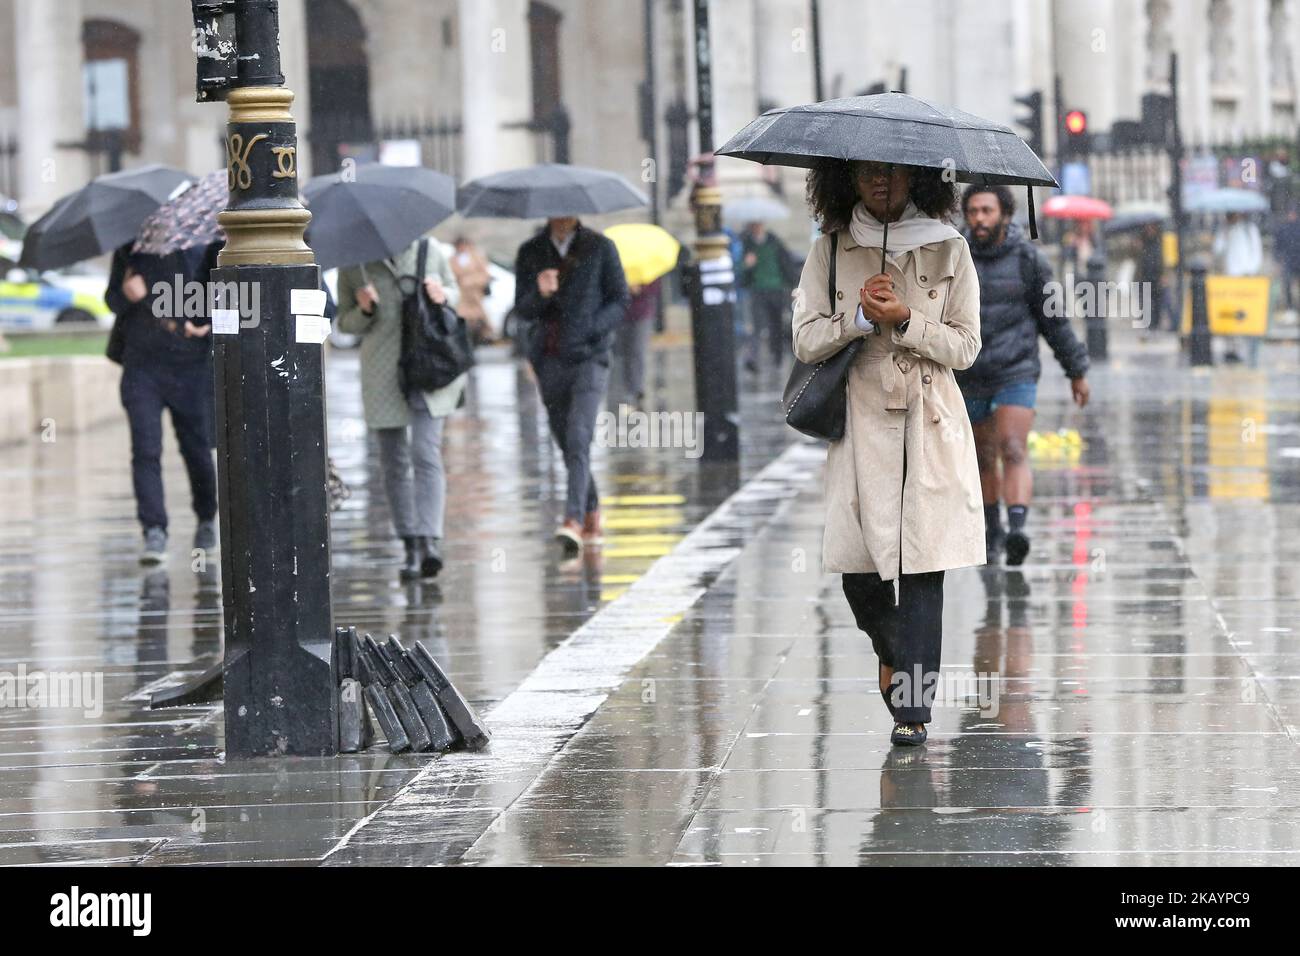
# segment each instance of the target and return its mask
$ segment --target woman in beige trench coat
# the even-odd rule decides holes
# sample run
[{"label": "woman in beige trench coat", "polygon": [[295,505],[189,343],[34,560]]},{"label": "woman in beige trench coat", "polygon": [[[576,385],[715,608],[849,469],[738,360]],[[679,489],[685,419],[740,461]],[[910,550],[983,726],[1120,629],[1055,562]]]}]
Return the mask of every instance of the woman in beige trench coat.
[{"label": "woman in beige trench coat", "polygon": [[[978,279],[964,238],[938,218],[956,207],[956,189],[937,170],[886,164],[831,162],[809,174],[809,201],[824,233],[812,247],[796,296],[793,330],[794,353],[802,362],[821,362],[859,337],[866,340],[848,373],[845,436],[830,446],[825,474],[826,524],[823,543],[823,569],[842,573],[844,590],[859,627],[868,634],[880,661],[880,690],[895,721],[893,743],[924,743],[939,674],[944,570],[985,563],[982,497],[971,425],[952,371],[971,366],[980,348]],[[836,286],[832,301],[828,284],[831,233],[836,233]],[[883,221],[890,223],[884,272],[880,272]]]}]

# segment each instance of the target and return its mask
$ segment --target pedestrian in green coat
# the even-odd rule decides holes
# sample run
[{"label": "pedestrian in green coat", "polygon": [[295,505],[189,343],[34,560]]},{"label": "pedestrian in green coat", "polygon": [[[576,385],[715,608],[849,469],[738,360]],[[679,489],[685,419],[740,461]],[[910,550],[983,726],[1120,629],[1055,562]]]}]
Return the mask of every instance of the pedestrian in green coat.
[{"label": "pedestrian in green coat", "polygon": [[[360,337],[362,396],[366,425],[376,433],[380,449],[382,471],[394,527],[406,547],[401,579],[434,578],[443,567],[440,546],[444,526],[446,485],[442,456],[444,419],[462,402],[466,379],[464,374],[440,390],[403,395],[399,382],[402,299],[400,277],[416,275],[419,241],[394,258],[340,270],[338,281],[339,300],[338,329]],[[437,241],[429,240],[424,284],[432,301],[455,306],[460,296],[450,266]]]}]

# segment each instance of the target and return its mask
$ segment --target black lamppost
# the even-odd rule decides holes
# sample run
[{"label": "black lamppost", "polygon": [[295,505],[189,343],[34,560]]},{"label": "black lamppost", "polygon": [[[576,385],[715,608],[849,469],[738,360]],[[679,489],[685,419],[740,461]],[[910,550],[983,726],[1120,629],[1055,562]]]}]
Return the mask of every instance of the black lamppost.
[{"label": "black lamppost", "polygon": [[734,266],[729,253],[730,242],[722,227],[722,203],[710,155],[713,150],[712,70],[709,25],[709,0],[695,0],[695,43],[699,148],[706,161],[701,163],[698,180],[691,197],[696,222],[695,261],[691,269],[692,335],[696,402],[704,416],[703,460],[737,461],[739,457],[739,431],[734,318]]},{"label": "black lamppost", "polygon": [[212,281],[229,292],[237,289],[241,307],[257,302],[259,312],[241,319],[229,297],[214,312],[217,448],[225,644],[223,668],[226,752],[231,757],[295,754],[325,755],[338,753],[338,716],[331,611],[325,412],[321,346],[317,337],[296,331],[316,325],[294,317],[309,308],[293,304],[294,290],[320,290],[320,272],[302,236],[311,217],[298,200],[296,128],[290,111],[293,97],[280,73],[278,0],[192,0],[198,101],[226,100],[230,109],[226,140],[230,199],[219,219],[228,237]]}]

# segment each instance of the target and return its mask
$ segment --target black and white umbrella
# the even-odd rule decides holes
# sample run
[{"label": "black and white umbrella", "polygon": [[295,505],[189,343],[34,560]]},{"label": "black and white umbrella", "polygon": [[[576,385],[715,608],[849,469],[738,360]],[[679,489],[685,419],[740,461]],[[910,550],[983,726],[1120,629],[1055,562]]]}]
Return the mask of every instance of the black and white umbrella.
[{"label": "black and white umbrella", "polygon": [[361,265],[397,255],[455,212],[456,188],[453,178],[445,174],[422,166],[390,166],[374,163],[359,165],[349,172],[328,174],[312,178],[302,192],[313,217],[306,236],[322,269]]},{"label": "black and white umbrella", "polygon": [[1058,186],[1050,171],[1011,128],[957,109],[943,106],[902,93],[892,92],[831,100],[768,111],[745,126],[717,151],[719,155],[734,156],[763,164],[815,168],[827,160],[871,161],[951,170],[956,181],[984,184],[1018,184],[1030,187],[1030,230],[1036,232],[1033,210],[1032,186]]},{"label": "black and white umbrella", "polygon": [[80,189],[58,200],[50,210],[30,227],[25,235],[20,265],[39,270],[55,269],[94,257],[118,247],[135,237],[143,222],[172,198],[180,187],[193,180],[185,172],[162,165],[152,165],[97,177]]},{"label": "black and white umbrella", "polygon": [[465,184],[459,191],[458,209],[465,217],[481,217],[533,219],[598,214],[648,205],[648,198],[624,178],[612,172],[584,167],[558,164],[542,164],[489,175]]}]

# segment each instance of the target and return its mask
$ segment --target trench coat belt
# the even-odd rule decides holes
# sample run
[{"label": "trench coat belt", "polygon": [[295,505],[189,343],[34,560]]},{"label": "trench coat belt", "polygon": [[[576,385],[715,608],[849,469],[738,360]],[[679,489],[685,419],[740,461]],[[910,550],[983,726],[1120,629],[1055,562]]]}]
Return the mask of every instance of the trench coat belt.
[{"label": "trench coat belt", "polygon": [[879,364],[882,388],[885,395],[885,409],[890,410],[904,410],[908,409],[907,398],[907,386],[906,373],[917,366],[919,359],[909,353],[899,353],[895,352],[883,353],[877,352],[869,354],[866,360],[867,366]]}]

